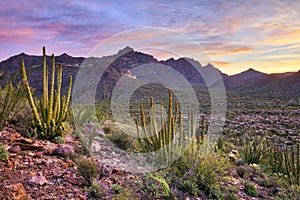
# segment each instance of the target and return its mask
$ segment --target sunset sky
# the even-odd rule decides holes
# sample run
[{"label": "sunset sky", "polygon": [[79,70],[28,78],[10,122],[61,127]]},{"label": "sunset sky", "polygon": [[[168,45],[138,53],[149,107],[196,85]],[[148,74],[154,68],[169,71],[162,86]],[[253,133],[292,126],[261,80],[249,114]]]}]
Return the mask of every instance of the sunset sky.
[{"label": "sunset sky", "polygon": [[[28,54],[40,55],[42,46],[46,46],[49,53],[60,54],[65,52],[73,56],[88,56],[92,49],[103,41],[120,32],[142,27],[159,27],[171,29],[189,37],[202,46],[214,64],[223,72],[230,74],[235,74],[251,68],[268,73],[273,73],[291,71],[298,71],[300,67],[300,17],[298,13],[300,9],[299,1],[188,1],[127,1],[95,1],[90,0],[74,1],[62,0],[58,1],[26,0],[15,1],[9,0],[0,0],[0,61],[12,56],[24,52]],[[175,44],[165,42],[165,48],[170,50],[191,51],[179,41]],[[157,53],[156,57],[160,59],[168,59],[164,54]],[[131,37],[127,40],[134,40],[136,37]],[[157,38],[152,39],[157,43]],[[152,37],[148,35],[144,37]]]}]

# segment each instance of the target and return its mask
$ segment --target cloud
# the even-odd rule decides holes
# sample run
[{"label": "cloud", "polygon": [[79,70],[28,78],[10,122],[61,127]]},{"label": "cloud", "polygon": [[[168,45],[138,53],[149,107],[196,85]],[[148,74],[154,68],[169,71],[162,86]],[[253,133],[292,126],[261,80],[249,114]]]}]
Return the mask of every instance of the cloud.
[{"label": "cloud", "polygon": [[229,62],[222,61],[218,61],[214,60],[213,63],[215,66],[219,67],[223,66],[221,67],[226,66],[232,64]]}]

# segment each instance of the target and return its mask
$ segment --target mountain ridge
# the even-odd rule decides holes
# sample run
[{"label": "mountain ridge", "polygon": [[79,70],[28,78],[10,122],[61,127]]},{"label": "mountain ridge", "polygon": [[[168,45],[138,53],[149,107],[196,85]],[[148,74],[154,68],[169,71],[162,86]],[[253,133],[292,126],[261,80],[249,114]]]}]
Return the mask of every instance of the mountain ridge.
[{"label": "mountain ridge", "polygon": [[[103,56],[112,59],[111,63],[103,75],[108,79],[103,82],[109,83],[113,86],[122,75],[126,74],[134,78],[134,74],[131,74],[131,69],[139,65],[152,63],[163,64],[171,67],[180,73],[192,84],[206,84],[203,78],[191,63],[195,63],[201,67],[199,69],[204,71],[208,69],[217,70],[220,72],[224,84],[227,90],[232,90],[236,91],[260,93],[276,93],[280,92],[281,95],[290,95],[290,90],[293,90],[291,96],[299,96],[300,80],[299,81],[300,72],[295,72],[275,73],[269,74],[258,71],[252,68],[234,75],[229,75],[223,72],[213,65],[209,63],[207,65],[203,66],[196,60],[188,58],[179,58],[177,59],[171,58],[167,60],[157,60],[154,56],[141,52],[134,51],[134,49],[130,47],[125,47],[112,56]],[[29,84],[38,89],[40,89],[39,81],[43,81],[39,74],[42,70],[42,56],[29,55],[23,52],[21,53],[10,57],[0,63],[0,81],[19,69],[21,60],[23,59],[26,67],[33,77]],[[71,75],[75,76],[81,65],[85,60],[89,60],[92,62],[96,62],[102,58],[92,57],[87,58],[81,57],[74,57],[66,53],[64,53],[55,57],[56,63],[63,65],[64,77]],[[46,55],[47,63],[51,63],[51,55]],[[63,82],[63,87],[65,82]]]},{"label": "mountain ridge", "polygon": [[[210,63],[209,63],[205,66],[211,66],[218,69],[222,74],[226,74],[228,76],[235,76],[243,73],[252,72],[254,71],[257,72],[264,74],[272,75],[275,74],[290,74],[300,72],[300,68],[298,71],[290,72],[292,71],[282,72],[278,72],[270,73],[262,72],[251,67],[244,71],[239,72],[239,73],[228,75],[228,74],[223,72],[216,66]],[[17,58],[21,56],[35,57],[39,57],[42,58],[42,56],[40,55],[26,54],[28,53],[23,52],[12,56],[4,60],[0,61],[0,68],[4,66],[2,63],[4,63],[11,59],[13,59]],[[97,58],[101,58],[99,57],[89,57],[77,56],[73,56],[65,52],[57,56],[55,56],[55,58],[68,57],[71,59],[78,59]],[[127,52],[127,53],[132,51],[136,53],[139,53],[146,54],[146,53],[135,51],[134,50],[134,49],[128,46],[118,51],[115,55],[122,53]],[[155,56],[149,55],[160,62],[166,62],[170,60],[177,61],[181,59],[185,59],[186,58],[181,58],[175,59],[172,57],[165,60],[159,60],[154,57]],[[51,55],[45,55],[47,56],[47,60],[51,58]],[[190,59],[194,60],[195,59],[189,58]],[[195,61],[199,62],[196,60],[195,60]],[[105,57],[107,56],[102,56]]]}]

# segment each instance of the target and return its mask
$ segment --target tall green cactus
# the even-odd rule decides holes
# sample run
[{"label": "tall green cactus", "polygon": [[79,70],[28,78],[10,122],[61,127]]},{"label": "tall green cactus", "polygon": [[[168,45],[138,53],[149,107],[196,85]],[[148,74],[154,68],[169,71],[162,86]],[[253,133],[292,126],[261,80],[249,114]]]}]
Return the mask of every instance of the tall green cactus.
[{"label": "tall green cactus", "polygon": [[300,143],[298,143],[295,145],[290,146],[286,145],[283,147],[273,146],[269,147],[268,157],[269,163],[272,168],[273,173],[278,173],[282,174],[287,178],[287,182],[291,185],[299,185],[300,187]]},{"label": "tall green cactus", "polygon": [[[35,132],[36,136],[40,138],[51,139],[58,136],[61,136],[63,132],[63,125],[66,119],[68,110],[71,93],[72,85],[72,76],[69,77],[69,86],[67,96],[61,95],[62,73],[62,65],[55,67],[55,61],[54,54],[52,54],[52,64],[51,68],[52,70],[51,74],[50,87],[50,95],[48,89],[48,67],[46,61],[46,54],[45,47],[43,47],[43,92],[42,99],[38,99],[38,101],[35,101],[28,82],[24,61],[22,59],[20,72],[21,70],[22,81],[26,89],[27,95],[28,100],[32,111],[34,116],[34,120],[32,124]],[[54,88],[55,84],[55,76],[57,88]],[[55,73],[55,68],[57,68],[57,73]],[[39,103],[39,109],[36,107]]]},{"label": "tall green cactus", "polygon": [[300,185],[300,145],[299,142],[296,146],[296,150],[294,146],[291,146],[289,149],[287,145],[282,153],[285,154],[283,155],[284,159],[284,171],[285,171],[288,178],[288,183],[289,181],[290,185]]},{"label": "tall green cactus", "polygon": [[[153,152],[160,149],[163,149],[164,154],[162,159],[166,160],[168,162],[174,158],[175,154],[174,149],[184,150],[187,144],[199,145],[204,138],[204,136],[199,137],[201,138],[196,138],[196,112],[189,112],[188,117],[188,124],[187,131],[184,130],[183,123],[183,117],[181,112],[179,112],[179,105],[176,101],[173,106],[173,99],[171,91],[169,91],[169,98],[167,115],[165,119],[164,112],[164,105],[161,101],[160,106],[160,122],[157,122],[156,117],[156,110],[155,103],[152,97],[150,99],[150,111],[149,113],[150,119],[147,121],[143,105],[140,105],[141,127],[141,131],[137,125],[138,140],[143,152]],[[204,134],[206,126],[202,125],[204,126],[199,126],[200,132]],[[203,124],[204,122],[204,116],[203,118]]]}]

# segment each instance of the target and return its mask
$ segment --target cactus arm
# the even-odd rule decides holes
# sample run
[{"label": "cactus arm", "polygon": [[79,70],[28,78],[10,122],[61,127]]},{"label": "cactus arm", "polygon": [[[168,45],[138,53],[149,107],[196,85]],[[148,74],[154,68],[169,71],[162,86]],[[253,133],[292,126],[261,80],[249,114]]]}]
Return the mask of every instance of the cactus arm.
[{"label": "cactus arm", "polygon": [[38,114],[37,109],[34,102],[31,91],[29,85],[26,73],[24,61],[22,58],[21,65],[21,71],[22,81],[25,86],[25,87],[27,94],[29,102],[35,118],[39,126],[41,127],[42,125],[40,118]]},{"label": "cactus arm", "polygon": [[54,90],[55,74],[55,63],[54,54],[52,54],[52,65],[51,80],[50,93],[49,100],[47,120],[47,126],[50,126],[50,123],[52,118],[53,108],[53,104]]},{"label": "cactus arm", "polygon": [[61,91],[62,77],[62,65],[59,65],[57,72],[57,90],[55,98],[56,99],[54,107],[53,119],[57,120],[58,111],[60,107],[60,95]]},{"label": "cactus arm", "polygon": [[299,142],[296,146],[297,150],[296,161],[297,175],[297,184],[300,185],[300,160],[299,155],[300,157],[299,153],[300,155],[300,145]]},{"label": "cactus arm", "polygon": [[46,113],[48,102],[48,67],[46,63],[46,50],[44,46],[43,48],[43,100],[42,105],[43,107],[42,111],[43,117],[45,120],[47,116]]},{"label": "cactus arm", "polygon": [[65,121],[67,116],[68,108],[70,100],[72,88],[72,76],[70,76],[69,79],[69,84],[67,96],[66,102],[64,107],[63,108],[63,113],[62,118],[63,116],[62,121]]}]

